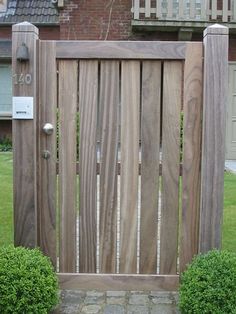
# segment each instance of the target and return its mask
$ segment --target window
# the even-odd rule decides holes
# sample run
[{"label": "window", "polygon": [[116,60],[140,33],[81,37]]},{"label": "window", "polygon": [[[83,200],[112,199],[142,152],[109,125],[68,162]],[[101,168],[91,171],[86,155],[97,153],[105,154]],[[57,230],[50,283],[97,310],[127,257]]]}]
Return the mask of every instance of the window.
[{"label": "window", "polygon": [[0,13],[2,13],[6,12],[7,8],[7,0],[0,0]]},{"label": "window", "polygon": [[11,118],[12,112],[12,84],[11,65],[9,64],[0,64],[0,119],[7,119]]}]

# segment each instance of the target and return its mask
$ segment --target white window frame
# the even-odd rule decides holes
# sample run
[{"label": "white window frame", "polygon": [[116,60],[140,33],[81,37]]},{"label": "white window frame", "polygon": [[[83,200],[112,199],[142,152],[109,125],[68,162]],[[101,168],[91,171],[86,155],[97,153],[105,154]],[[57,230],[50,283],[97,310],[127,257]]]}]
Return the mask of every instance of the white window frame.
[{"label": "white window frame", "polygon": [[[1,111],[1,107],[0,109],[0,120],[11,120],[12,118],[12,110],[10,111]],[[11,67],[11,63],[5,62],[0,62],[0,70],[1,72],[1,68],[8,67],[12,68]],[[11,91],[12,93],[12,90]]]}]

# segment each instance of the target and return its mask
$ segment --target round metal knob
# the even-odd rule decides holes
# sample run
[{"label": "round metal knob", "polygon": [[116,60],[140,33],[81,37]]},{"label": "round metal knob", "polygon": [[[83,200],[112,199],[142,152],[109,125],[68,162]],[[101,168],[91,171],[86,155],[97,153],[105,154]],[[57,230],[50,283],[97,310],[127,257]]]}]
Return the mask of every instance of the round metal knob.
[{"label": "round metal knob", "polygon": [[54,128],[52,124],[50,123],[46,123],[43,127],[43,132],[48,135],[51,135],[53,132]]},{"label": "round metal knob", "polygon": [[42,153],[42,157],[47,160],[48,159],[50,158],[51,154],[48,150],[44,150]]}]

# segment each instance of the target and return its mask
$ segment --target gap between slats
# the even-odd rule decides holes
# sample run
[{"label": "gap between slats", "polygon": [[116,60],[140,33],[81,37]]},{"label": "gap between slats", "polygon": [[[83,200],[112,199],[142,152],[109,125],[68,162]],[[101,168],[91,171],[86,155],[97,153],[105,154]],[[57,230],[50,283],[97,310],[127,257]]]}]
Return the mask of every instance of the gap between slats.
[{"label": "gap between slats", "polygon": [[[160,258],[160,274],[176,274],[177,270],[178,242],[178,233],[179,221],[178,215],[179,189],[180,147],[179,140],[182,81],[182,61],[164,61],[164,70],[162,140],[162,204],[158,215],[159,191],[159,178],[161,91],[161,84],[162,69],[160,61],[143,61],[141,66],[141,61],[79,61],[79,112],[80,116],[79,195],[79,251],[79,272],[92,273],[147,273],[154,274],[158,272]],[[59,61],[59,103],[68,101],[74,96],[70,94],[72,83],[66,92],[62,88],[61,74],[63,70],[63,65],[72,61]],[[62,174],[62,166],[68,168],[67,161],[60,161],[59,172],[59,181],[67,177],[68,186],[72,186],[68,179],[68,174]],[[100,134],[99,184],[97,180],[97,164],[98,160],[97,141],[97,132],[99,128]],[[70,249],[74,244],[76,219],[68,225],[72,226],[73,240],[69,245]],[[69,121],[69,113],[59,105],[61,125],[63,114]],[[67,140],[68,135],[63,139],[67,152],[71,149]],[[76,117],[77,102],[72,99],[74,113]],[[64,78],[64,84],[69,84],[68,73]],[[118,176],[118,161],[122,167]],[[141,161],[141,178],[139,175],[139,165]],[[77,61],[73,61],[73,68],[77,67]],[[73,205],[72,215],[76,210],[77,206]],[[158,236],[158,227],[161,227],[161,234]],[[161,239],[159,250],[156,243]],[[119,105],[121,109],[121,122],[119,115]],[[62,255],[60,265],[64,264]],[[67,211],[60,209],[63,215]],[[73,73],[76,83],[77,91],[77,79]],[[142,127],[140,139],[140,122]],[[72,232],[67,225],[68,233]],[[60,242],[65,241],[61,236]],[[73,129],[77,127],[73,122]],[[74,147],[72,154],[76,154]],[[68,268],[62,272],[69,272]],[[140,109],[142,113],[140,121]],[[67,236],[64,230],[63,235]]]}]

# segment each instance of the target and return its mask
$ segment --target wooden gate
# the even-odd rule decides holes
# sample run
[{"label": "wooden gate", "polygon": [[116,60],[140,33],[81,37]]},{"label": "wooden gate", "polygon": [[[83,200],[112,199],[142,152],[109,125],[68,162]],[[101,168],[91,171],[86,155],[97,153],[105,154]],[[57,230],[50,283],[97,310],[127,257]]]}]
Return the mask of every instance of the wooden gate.
[{"label": "wooden gate", "polygon": [[[210,27],[205,31],[204,45],[200,42],[153,42],[39,41],[37,28],[27,22],[13,26],[13,52],[14,96],[34,97],[34,120],[13,119],[15,244],[30,247],[39,245],[45,254],[49,256],[59,273],[61,288],[134,290],[138,288],[150,290],[175,290],[178,286],[179,274],[199,251],[206,251],[214,247],[220,247],[220,237],[223,197],[224,146],[228,35],[227,28],[219,26]],[[29,49],[30,61],[20,62],[17,58],[17,49],[24,42]],[[51,134],[50,128],[49,122],[54,128]]]}]

